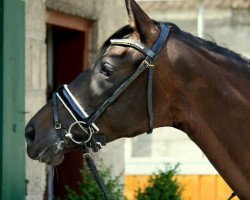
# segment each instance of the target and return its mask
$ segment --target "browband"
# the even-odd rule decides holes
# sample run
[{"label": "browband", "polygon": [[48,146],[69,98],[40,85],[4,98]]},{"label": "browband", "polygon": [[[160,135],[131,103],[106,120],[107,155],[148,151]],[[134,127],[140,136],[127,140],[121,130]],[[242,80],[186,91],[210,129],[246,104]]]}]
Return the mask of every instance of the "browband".
[{"label": "browband", "polygon": [[157,40],[154,44],[152,48],[150,49],[143,44],[143,43],[136,41],[136,42],[130,39],[111,39],[110,41],[111,45],[117,45],[121,46],[132,47],[143,53],[151,59],[154,61],[157,55],[160,51],[164,45],[166,40],[167,40],[169,34],[169,30],[170,30],[167,26],[161,23],[160,24],[160,29],[161,31],[159,36]]},{"label": "browband", "polygon": [[155,52],[154,52],[148,48],[143,44],[140,42],[136,42],[130,39],[112,39],[110,41],[112,46],[113,45],[118,45],[123,46],[132,47],[148,56],[152,59],[155,59],[156,55]]}]

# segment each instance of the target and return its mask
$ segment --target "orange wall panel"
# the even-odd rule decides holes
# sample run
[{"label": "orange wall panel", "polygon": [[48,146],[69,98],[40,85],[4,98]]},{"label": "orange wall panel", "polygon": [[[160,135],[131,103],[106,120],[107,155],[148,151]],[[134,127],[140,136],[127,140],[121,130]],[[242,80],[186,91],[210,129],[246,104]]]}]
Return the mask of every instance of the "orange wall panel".
[{"label": "orange wall panel", "polygon": [[[231,194],[232,194],[232,190],[230,188],[225,182],[219,175],[179,175],[178,177],[177,175],[178,181],[179,181],[183,188],[183,199],[186,200],[224,200],[228,199]],[[135,191],[138,187],[139,186],[143,189],[146,187],[149,176],[138,176],[135,175],[131,176],[126,176],[125,179],[125,194],[128,199],[129,200],[135,200],[134,195],[135,195]],[[239,200],[238,198],[234,198],[234,200]]]}]

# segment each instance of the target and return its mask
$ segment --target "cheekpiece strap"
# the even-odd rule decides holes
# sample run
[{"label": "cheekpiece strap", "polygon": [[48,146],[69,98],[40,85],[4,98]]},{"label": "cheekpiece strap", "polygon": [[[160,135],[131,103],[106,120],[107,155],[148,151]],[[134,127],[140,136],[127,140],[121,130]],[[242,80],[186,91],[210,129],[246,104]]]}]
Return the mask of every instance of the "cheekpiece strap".
[{"label": "cheekpiece strap", "polygon": [[[153,106],[152,99],[153,93],[152,95],[153,89],[153,69],[151,66],[148,70],[148,81],[147,98],[148,116],[149,122],[148,120],[149,125],[149,129],[147,133],[150,134],[153,132]],[[166,41],[169,35],[170,28],[167,26],[161,23],[160,24],[160,30],[161,30],[160,34],[158,38],[151,49],[157,56],[165,44]],[[157,57],[153,58],[156,59],[156,58]]]},{"label": "cheekpiece strap", "polygon": [[56,93],[55,91],[52,95],[52,104],[53,112],[54,126],[56,130],[61,129],[61,124],[59,120],[58,109],[58,104],[56,94]]}]

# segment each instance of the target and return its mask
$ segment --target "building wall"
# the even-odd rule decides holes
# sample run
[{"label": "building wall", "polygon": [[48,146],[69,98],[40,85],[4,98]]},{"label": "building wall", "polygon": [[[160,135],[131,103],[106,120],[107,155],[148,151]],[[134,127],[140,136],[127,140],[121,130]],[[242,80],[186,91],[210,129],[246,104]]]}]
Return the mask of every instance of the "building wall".
[{"label": "building wall", "polygon": [[[204,23],[205,28],[204,33],[204,39],[212,40],[221,45],[244,55],[250,55],[250,48],[245,41],[247,41],[250,30],[250,1],[229,0],[221,1],[223,0],[211,1],[205,0]],[[194,0],[186,1],[180,2],[182,1],[175,2],[170,0],[168,4],[160,3],[154,3],[154,7],[149,3],[145,2],[141,2],[140,4],[144,10],[148,13],[151,18],[159,21],[168,22],[172,22],[176,24],[183,30],[191,33],[197,36],[197,19],[198,15],[199,7],[198,1]]]},{"label": "building wall", "polygon": [[[26,102],[25,104],[27,113],[26,118],[26,123],[46,102],[46,86],[47,81],[46,72],[46,46],[45,42],[46,36],[45,11],[45,7],[42,0],[26,0],[26,60]],[[42,164],[37,161],[34,161],[27,157],[26,160],[26,178],[28,182],[27,185],[27,193],[26,200],[39,200],[43,199],[43,192],[45,188],[46,182],[46,166]]]},{"label": "building wall", "polygon": [[[79,16],[86,19],[93,20],[94,24],[94,28],[92,32],[90,44],[90,60],[93,61],[98,49],[104,40],[112,33],[119,28],[126,24],[127,20],[125,9],[124,1],[110,0],[69,0],[26,0],[26,81],[26,111],[28,112],[26,116],[26,123],[46,102],[47,72],[46,43],[46,10],[49,9],[65,13],[70,15]],[[38,200],[43,199],[43,197],[46,185],[46,166],[37,161],[33,161],[27,157],[26,160],[26,179],[28,180],[26,200]],[[120,140],[109,144],[98,154],[104,161],[108,165],[112,165],[116,167],[113,170],[116,175],[124,170],[124,162],[123,155],[124,155],[123,146],[124,140]],[[113,150],[113,149],[115,149],[115,155]]]}]

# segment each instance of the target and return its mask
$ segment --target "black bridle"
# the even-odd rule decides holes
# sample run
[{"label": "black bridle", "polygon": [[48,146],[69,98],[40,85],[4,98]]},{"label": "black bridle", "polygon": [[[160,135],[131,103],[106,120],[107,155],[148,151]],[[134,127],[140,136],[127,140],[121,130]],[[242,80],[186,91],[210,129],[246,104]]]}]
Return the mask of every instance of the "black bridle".
[{"label": "black bridle", "polygon": [[111,45],[115,45],[131,47],[141,52],[147,56],[142,62],[135,72],[122,83],[106,101],[99,107],[89,116],[84,110],[74,96],[69,90],[67,85],[64,85],[59,88],[58,91],[53,94],[53,105],[54,121],[55,129],[61,129],[61,125],[58,114],[57,109],[57,97],[72,116],[76,122],[83,122],[80,124],[78,124],[86,134],[90,135],[90,131],[93,135],[99,132],[98,128],[94,123],[99,116],[124,92],[127,88],[144,70],[148,69],[148,75],[147,98],[147,105],[148,113],[149,129],[148,133],[152,133],[153,129],[153,119],[152,96],[152,87],[153,73],[154,65],[152,64],[155,59],[164,45],[169,35],[170,27],[164,24],[160,24],[160,28],[161,32],[158,38],[151,49],[147,48],[144,44],[128,39],[111,39]]},{"label": "black bridle", "polygon": [[[106,144],[105,136],[98,134],[99,130],[95,123],[96,119],[116,100],[139,75],[147,69],[148,71],[147,99],[148,120],[149,128],[148,133],[152,133],[153,129],[153,119],[152,96],[152,87],[153,73],[154,65],[152,64],[163,47],[169,35],[170,27],[161,23],[160,24],[160,33],[158,38],[151,49],[147,48],[144,44],[128,39],[111,39],[110,41],[111,45],[116,45],[120,46],[131,47],[141,52],[146,55],[146,57],[139,66],[134,73],[123,82],[106,101],[89,116],[84,110],[74,96],[69,90],[67,85],[64,85],[59,88],[58,91],[53,93],[53,97],[52,102],[53,108],[54,126],[56,130],[62,129],[62,124],[60,123],[59,118],[57,106],[58,106],[57,100],[58,98],[71,115],[75,121],[69,128],[68,133],[64,136],[70,138],[74,142],[82,146],[84,153],[84,157],[99,187],[103,194],[104,199],[109,199],[104,187],[102,183],[89,153],[90,148],[95,152],[99,151],[102,146]],[[83,141],[76,141],[71,133],[71,128],[77,123],[84,133],[88,135],[87,139]]]}]

